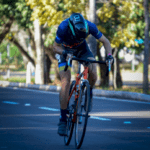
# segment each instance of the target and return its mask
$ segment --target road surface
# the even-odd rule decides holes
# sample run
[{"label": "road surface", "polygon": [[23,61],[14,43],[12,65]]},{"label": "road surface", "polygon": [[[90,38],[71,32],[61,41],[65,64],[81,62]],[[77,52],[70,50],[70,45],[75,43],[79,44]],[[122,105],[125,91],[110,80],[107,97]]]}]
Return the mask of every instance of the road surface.
[{"label": "road surface", "polygon": [[[75,149],[75,141],[74,134],[69,146],[64,146],[64,139],[57,134],[57,126],[59,118],[59,97],[58,93],[35,90],[15,88],[10,88],[8,87],[4,88],[0,87],[0,149],[11,150],[71,150]],[[91,116],[88,121],[87,131],[82,145],[81,150],[150,150],[150,102],[141,102],[128,100],[124,100],[101,97],[94,97],[93,102],[93,109],[89,116]]]}]

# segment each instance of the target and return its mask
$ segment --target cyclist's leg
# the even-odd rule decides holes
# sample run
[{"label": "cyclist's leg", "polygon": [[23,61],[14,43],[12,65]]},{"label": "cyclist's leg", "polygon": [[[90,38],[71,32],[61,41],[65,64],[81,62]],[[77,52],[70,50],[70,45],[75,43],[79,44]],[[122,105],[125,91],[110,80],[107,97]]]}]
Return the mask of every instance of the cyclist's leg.
[{"label": "cyclist's leg", "polygon": [[[81,53],[78,53],[80,54],[76,56],[83,59],[88,59],[95,60],[95,59],[86,42],[84,42],[79,48],[80,51],[81,49]],[[91,87],[92,88],[93,88],[96,82],[97,78],[97,69],[96,68],[97,64],[96,63],[92,63],[88,66],[89,68],[89,76],[88,77],[89,83]]]},{"label": "cyclist's leg", "polygon": [[[89,109],[91,112],[92,108],[92,104],[93,106],[92,102],[93,104],[92,99],[93,93],[92,91],[97,79],[97,72],[96,65],[98,64],[92,63],[88,66],[89,68],[89,74],[88,78],[90,86],[90,90],[91,104]],[[86,42],[84,42],[80,48],[82,49],[81,53],[77,56],[80,58],[87,59],[95,60],[95,59]]]},{"label": "cyclist's leg", "polygon": [[67,102],[69,94],[70,84],[71,73],[70,70],[65,71],[67,72],[63,71],[60,71],[59,76],[60,74],[61,82],[61,87],[59,99],[60,101],[60,106],[62,110],[67,109]]},{"label": "cyclist's leg", "polygon": [[58,134],[63,136],[66,135],[66,124],[67,126],[66,122],[67,106],[67,102],[69,94],[70,82],[71,75],[70,68],[69,66],[68,69],[65,73],[64,69],[66,64],[66,60],[60,55],[58,62],[59,62],[59,71],[60,71],[59,73],[61,81],[61,88],[59,97],[60,103],[60,120],[58,130]]}]

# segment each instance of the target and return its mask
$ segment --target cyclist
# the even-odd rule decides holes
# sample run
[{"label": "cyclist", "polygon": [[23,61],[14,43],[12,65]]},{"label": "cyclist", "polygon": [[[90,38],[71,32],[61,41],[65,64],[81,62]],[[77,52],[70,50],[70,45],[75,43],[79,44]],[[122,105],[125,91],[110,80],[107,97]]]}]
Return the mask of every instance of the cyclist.
[{"label": "cyclist", "polygon": [[[71,75],[70,68],[65,72],[64,70],[66,63],[66,59],[68,58],[70,51],[75,56],[79,58],[95,60],[95,59],[87,44],[86,40],[85,40],[88,35],[91,34],[97,39],[101,42],[102,42],[107,52],[107,59],[113,60],[112,53],[112,49],[109,40],[97,29],[96,25],[87,20],[85,20],[83,16],[79,13],[73,13],[70,17],[65,20],[59,25],[56,36],[53,49],[54,51],[57,55],[59,71],[60,71],[59,74],[61,79],[61,83],[62,85],[59,97],[60,101],[60,118],[58,126],[58,134],[62,136],[66,136],[66,126],[67,126],[66,122],[67,106],[67,102],[69,94],[70,84]],[[96,64],[90,64],[89,67],[89,74],[88,78],[90,86],[90,92],[91,102],[90,111],[92,108],[92,90],[96,82],[97,78],[96,68]]]}]

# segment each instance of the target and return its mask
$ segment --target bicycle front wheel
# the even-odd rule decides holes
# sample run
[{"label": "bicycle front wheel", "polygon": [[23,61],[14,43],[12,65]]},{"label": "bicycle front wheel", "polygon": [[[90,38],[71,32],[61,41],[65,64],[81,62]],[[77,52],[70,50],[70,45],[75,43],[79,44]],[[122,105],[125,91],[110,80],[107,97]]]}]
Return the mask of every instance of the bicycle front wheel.
[{"label": "bicycle front wheel", "polygon": [[75,128],[75,144],[77,149],[79,149],[81,146],[82,145],[86,130],[86,128],[88,120],[89,114],[88,116],[89,110],[90,94],[90,88],[89,83],[86,79],[81,85],[80,90],[80,95],[78,101],[77,110],[77,114]]},{"label": "bicycle front wheel", "polygon": [[69,102],[68,106],[67,110],[68,108],[67,121],[67,134],[64,138],[65,145],[69,145],[72,137],[74,126],[74,122],[71,120],[73,120],[73,116],[75,108],[74,103],[75,95],[75,91],[73,91],[74,86],[75,86],[76,81],[74,81],[76,80],[72,81],[69,92],[69,97],[72,92],[72,95]]}]

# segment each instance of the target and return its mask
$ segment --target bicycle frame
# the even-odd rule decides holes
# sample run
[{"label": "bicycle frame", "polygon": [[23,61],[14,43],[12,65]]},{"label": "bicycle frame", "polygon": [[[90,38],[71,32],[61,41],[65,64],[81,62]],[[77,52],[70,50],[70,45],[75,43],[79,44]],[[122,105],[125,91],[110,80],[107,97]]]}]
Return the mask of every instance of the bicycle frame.
[{"label": "bicycle frame", "polygon": [[[75,103],[76,101],[78,105],[78,101],[77,101],[79,97],[79,92],[77,90],[77,86],[79,89],[79,85],[81,80],[81,78],[83,74],[83,78],[86,79],[88,78],[88,72],[89,68],[86,66],[84,66],[84,69],[82,73],[81,74],[79,70],[76,76],[76,81],[75,85],[72,90],[69,96],[67,104],[68,104],[73,93],[75,90]],[[73,116],[73,120],[72,120],[75,124],[76,120],[76,111],[75,111]],[[79,68],[78,71],[80,68],[79,66]]]}]

